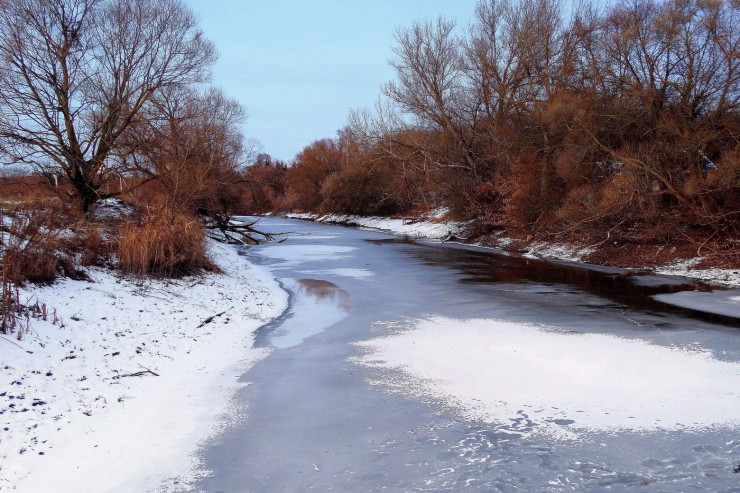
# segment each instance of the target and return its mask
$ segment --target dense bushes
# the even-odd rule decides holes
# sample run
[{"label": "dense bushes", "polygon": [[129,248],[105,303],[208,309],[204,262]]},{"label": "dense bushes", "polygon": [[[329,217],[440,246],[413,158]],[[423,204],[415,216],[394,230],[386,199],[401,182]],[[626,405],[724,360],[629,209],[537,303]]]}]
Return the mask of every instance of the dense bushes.
[{"label": "dense bushes", "polygon": [[215,269],[206,252],[206,237],[201,219],[196,216],[171,209],[149,209],[147,213],[133,212],[116,217],[84,218],[76,210],[60,206],[38,206],[23,205],[4,212],[0,249],[3,279],[13,286],[26,282],[41,283],[51,282],[58,276],[87,279],[83,267],[95,266],[118,267],[124,272],[138,276],[149,275],[176,277]]},{"label": "dense bushes", "polygon": [[659,0],[619,2],[600,8],[584,5],[566,17],[558,0],[483,0],[477,5],[474,22],[467,31],[456,30],[453,22],[441,19],[398,29],[393,64],[397,78],[383,87],[383,98],[374,111],[352,112],[349,125],[336,139],[317,142],[306,148],[285,173],[284,199],[276,207],[370,214],[390,214],[445,205],[460,217],[476,218],[494,228],[503,226],[547,235],[616,236],[623,240],[666,242],[677,238],[703,245],[708,237],[719,252],[740,235],[740,38],[740,4],[727,0],[714,2]]},{"label": "dense bushes", "polygon": [[3,275],[10,283],[21,283],[27,281],[39,283],[51,282],[59,275],[75,278],[85,278],[80,267],[105,265],[110,262],[114,243],[107,234],[106,225],[93,223],[85,220],[75,211],[58,205],[37,205],[33,207],[17,207],[13,210],[4,210],[4,225],[1,245]]}]

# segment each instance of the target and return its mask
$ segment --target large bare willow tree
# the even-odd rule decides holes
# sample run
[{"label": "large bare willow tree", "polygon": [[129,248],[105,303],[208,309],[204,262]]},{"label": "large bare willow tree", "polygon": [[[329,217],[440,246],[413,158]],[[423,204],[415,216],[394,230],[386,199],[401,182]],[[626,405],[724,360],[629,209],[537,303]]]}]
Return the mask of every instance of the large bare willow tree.
[{"label": "large bare willow tree", "polygon": [[105,187],[113,178],[132,172],[130,157],[140,145],[129,131],[157,95],[175,86],[189,85],[206,80],[215,57],[215,48],[203,35],[191,10],[180,0],[11,0],[0,3],[0,147],[6,162],[21,163],[32,166],[51,180],[59,174],[71,185],[71,197],[85,213],[97,200],[122,192],[109,190]]}]

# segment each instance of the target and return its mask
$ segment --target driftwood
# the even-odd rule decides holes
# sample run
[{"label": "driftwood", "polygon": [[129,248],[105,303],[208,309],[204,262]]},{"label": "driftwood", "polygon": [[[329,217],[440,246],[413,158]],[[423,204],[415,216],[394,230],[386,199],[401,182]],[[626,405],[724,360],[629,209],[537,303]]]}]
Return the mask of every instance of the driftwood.
[{"label": "driftwood", "polygon": [[215,213],[204,210],[197,211],[202,215],[205,228],[209,237],[218,241],[231,244],[251,245],[255,245],[270,241],[281,242],[285,239],[278,239],[279,235],[268,233],[258,230],[255,226],[259,220],[247,221],[234,220],[230,215],[221,213]]},{"label": "driftwood", "polygon": [[225,314],[230,309],[228,309],[214,315],[210,316],[203,320],[197,328],[201,328],[207,324],[211,323],[215,318],[220,317],[220,316]]},{"label": "driftwood", "polygon": [[448,236],[447,236],[441,240],[443,243],[452,241],[453,242],[463,242],[467,241],[470,237],[462,237],[455,234],[451,232],[449,232]]},{"label": "driftwood", "polygon": [[119,378],[130,377],[138,377],[150,374],[151,375],[156,376],[160,376],[160,375],[149,369],[139,364],[140,367],[145,369],[143,371],[135,372],[133,373],[120,375]]}]

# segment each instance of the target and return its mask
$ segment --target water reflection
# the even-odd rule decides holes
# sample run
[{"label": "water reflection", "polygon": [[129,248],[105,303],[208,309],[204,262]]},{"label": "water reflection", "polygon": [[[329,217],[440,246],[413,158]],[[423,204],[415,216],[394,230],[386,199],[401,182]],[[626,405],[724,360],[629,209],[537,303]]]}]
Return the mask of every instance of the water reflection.
[{"label": "water reflection", "polygon": [[489,251],[478,251],[425,244],[428,248],[409,247],[407,253],[425,265],[451,268],[462,273],[458,280],[463,283],[498,285],[500,290],[507,285],[519,291],[525,291],[530,295],[556,296],[560,294],[586,292],[608,299],[623,307],[654,313],[667,312],[720,324],[738,327],[740,323],[738,318],[675,306],[653,299],[654,295],[687,291],[711,291],[711,287],[706,284],[688,279],[672,278],[631,271],[593,266],[589,268],[579,265],[513,256]]},{"label": "water reflection", "polygon": [[329,281],[314,279],[297,279],[298,290],[297,295],[305,294],[316,298],[318,303],[330,303],[335,304],[347,312],[351,309],[349,302],[350,297],[348,293],[337,285]]},{"label": "water reflection", "polygon": [[288,313],[258,338],[257,345],[281,348],[287,348],[299,345],[306,339],[321,332],[347,317],[351,309],[349,293],[334,283],[325,280],[305,279],[289,279],[284,281],[282,285],[291,293],[291,307]]}]

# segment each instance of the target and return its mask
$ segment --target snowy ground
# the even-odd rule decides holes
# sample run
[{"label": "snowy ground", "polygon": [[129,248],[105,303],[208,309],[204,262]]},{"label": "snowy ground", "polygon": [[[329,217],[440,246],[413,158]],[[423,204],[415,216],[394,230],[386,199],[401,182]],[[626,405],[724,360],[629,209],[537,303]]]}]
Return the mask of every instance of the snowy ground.
[{"label": "snowy ground", "polygon": [[23,289],[20,300],[47,305],[48,320],[31,320],[31,332],[21,340],[0,340],[3,371],[0,381],[0,489],[33,492],[130,491],[166,491],[182,488],[182,482],[203,474],[194,455],[199,442],[217,431],[222,413],[240,384],[236,380],[250,366],[266,355],[266,350],[253,348],[253,331],[281,314],[287,305],[287,295],[267,271],[246,261],[234,248],[214,243],[210,246],[215,261],[224,272],[174,281],[133,282],[100,269],[88,272],[95,282],[64,280],[48,287]]},{"label": "snowy ground", "polygon": [[655,272],[665,275],[682,276],[700,280],[719,285],[730,287],[740,287],[740,269],[711,269],[695,268],[702,260],[701,256],[696,258],[678,262],[658,268]]},{"label": "snowy ground", "polygon": [[441,400],[467,418],[493,423],[511,423],[507,428],[522,433],[543,433],[556,438],[576,438],[584,431],[637,430],[676,430],[736,427],[740,425],[740,364],[714,359],[708,351],[686,348],[657,346],[644,341],[599,334],[580,334],[556,328],[488,319],[459,320],[435,317],[407,323],[390,322],[375,329],[385,335],[357,344],[363,354],[351,360],[358,364],[383,370],[383,377],[371,383],[421,397]]}]

